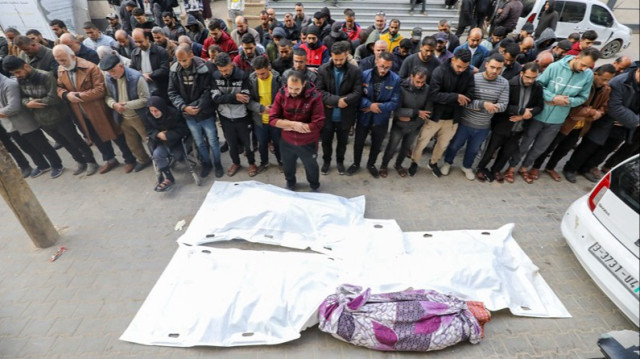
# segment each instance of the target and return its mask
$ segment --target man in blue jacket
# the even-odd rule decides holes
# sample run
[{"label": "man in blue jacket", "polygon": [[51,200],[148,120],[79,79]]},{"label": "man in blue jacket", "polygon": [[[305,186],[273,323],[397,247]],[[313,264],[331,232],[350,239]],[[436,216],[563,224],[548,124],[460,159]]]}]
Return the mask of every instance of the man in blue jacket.
[{"label": "man in blue jacket", "polygon": [[354,150],[354,162],[347,171],[347,175],[352,175],[359,170],[365,141],[367,136],[371,132],[371,144],[367,168],[374,178],[379,178],[379,173],[375,164],[388,128],[388,122],[392,111],[398,107],[400,100],[400,88],[401,80],[399,76],[391,71],[393,64],[393,54],[384,51],[376,61],[376,68],[364,71],[362,76],[363,84],[363,93],[360,103],[355,133]]},{"label": "man in blue jacket", "polygon": [[483,36],[483,31],[479,28],[475,28],[470,31],[470,33],[466,42],[458,47],[453,51],[455,53],[459,49],[466,49],[471,52],[472,56],[470,64],[472,68],[479,68],[484,62],[485,58],[489,56],[489,50],[480,44],[482,40]]}]

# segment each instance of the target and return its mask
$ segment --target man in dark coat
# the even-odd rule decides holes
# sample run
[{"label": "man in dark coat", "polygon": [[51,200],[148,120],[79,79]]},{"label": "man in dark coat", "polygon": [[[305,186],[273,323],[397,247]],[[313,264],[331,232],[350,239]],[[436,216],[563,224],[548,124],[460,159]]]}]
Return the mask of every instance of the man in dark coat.
[{"label": "man in dark coat", "polygon": [[132,53],[130,67],[141,72],[149,87],[149,91],[151,95],[158,96],[168,99],[167,94],[169,71],[169,57],[167,51],[154,43],[151,43],[142,29],[135,29],[131,35],[137,47]]}]

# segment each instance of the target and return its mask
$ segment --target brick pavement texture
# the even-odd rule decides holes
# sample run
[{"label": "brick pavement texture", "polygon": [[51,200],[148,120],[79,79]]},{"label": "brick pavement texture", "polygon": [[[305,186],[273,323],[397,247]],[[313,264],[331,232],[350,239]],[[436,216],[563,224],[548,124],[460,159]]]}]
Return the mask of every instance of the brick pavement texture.
[{"label": "brick pavement texture", "polygon": [[[214,179],[209,178],[198,188],[184,169],[176,171],[177,185],[171,192],[159,194],[153,191],[154,174],[152,169],[126,175],[120,167],[107,174],[75,177],[67,171],[58,180],[44,176],[27,180],[62,236],[55,248],[35,249],[6,204],[0,202],[0,216],[4,219],[0,232],[0,289],[0,358],[261,358],[395,358],[421,356],[425,354],[380,353],[346,344],[314,328],[304,332],[299,340],[278,346],[227,348],[176,348],[143,346],[118,340],[176,250],[174,224],[183,218],[190,223]],[[582,178],[575,184],[554,182],[545,175],[530,186],[518,178],[515,184],[482,183],[468,181],[456,166],[448,177],[438,179],[422,166],[415,177],[400,178],[393,170],[386,179],[374,179],[365,170],[351,177],[338,175],[333,166],[329,175],[321,177],[321,191],[347,197],[366,195],[366,218],[395,218],[404,231],[474,229],[493,229],[510,222],[516,223],[514,236],[574,317],[569,319],[543,319],[516,317],[505,311],[493,313],[493,320],[486,326],[486,339],[477,345],[464,344],[428,354],[430,358],[582,358],[599,356],[596,341],[600,334],[608,331],[634,328],[588,277],[564,241],[558,224],[570,203],[590,189],[592,185]],[[284,176],[274,166],[253,179],[283,187]],[[57,248],[64,245],[69,249],[55,263],[47,261]],[[234,177],[221,180],[249,180],[245,167]],[[60,152],[65,164],[70,167],[74,164],[66,153]],[[223,154],[223,165],[230,166],[229,156]],[[298,178],[304,179],[303,169],[299,165]],[[351,144],[346,158],[351,159]],[[303,183],[300,190],[309,190]]]}]

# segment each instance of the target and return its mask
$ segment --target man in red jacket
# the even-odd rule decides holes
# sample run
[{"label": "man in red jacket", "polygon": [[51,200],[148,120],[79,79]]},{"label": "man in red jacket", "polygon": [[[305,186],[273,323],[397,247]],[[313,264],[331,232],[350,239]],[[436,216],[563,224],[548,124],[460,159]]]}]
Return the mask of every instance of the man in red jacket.
[{"label": "man in red jacket", "polygon": [[296,71],[291,71],[287,79],[286,85],[278,91],[269,116],[269,125],[282,129],[280,143],[280,149],[287,189],[295,190],[296,182],[296,164],[298,157],[302,161],[311,190],[316,192],[320,186],[319,179],[319,167],[316,160],[319,137],[325,118],[325,113],[321,95],[312,83],[307,81],[303,73]]},{"label": "man in red jacket", "polygon": [[209,31],[209,37],[204,41],[203,48],[201,55],[201,58],[205,59],[209,59],[208,51],[209,47],[213,45],[217,45],[221,48],[221,52],[225,52],[228,53],[232,60],[238,55],[238,48],[236,44],[229,35],[223,30],[222,25],[219,21],[214,20],[208,25]]}]

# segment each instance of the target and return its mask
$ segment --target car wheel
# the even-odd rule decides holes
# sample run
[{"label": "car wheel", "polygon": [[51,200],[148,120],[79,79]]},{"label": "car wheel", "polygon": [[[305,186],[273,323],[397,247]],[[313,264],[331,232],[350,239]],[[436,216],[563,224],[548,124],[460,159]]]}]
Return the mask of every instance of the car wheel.
[{"label": "car wheel", "polygon": [[603,58],[607,59],[612,57],[616,55],[620,50],[622,46],[622,42],[619,40],[614,40],[602,47],[600,51]]}]

